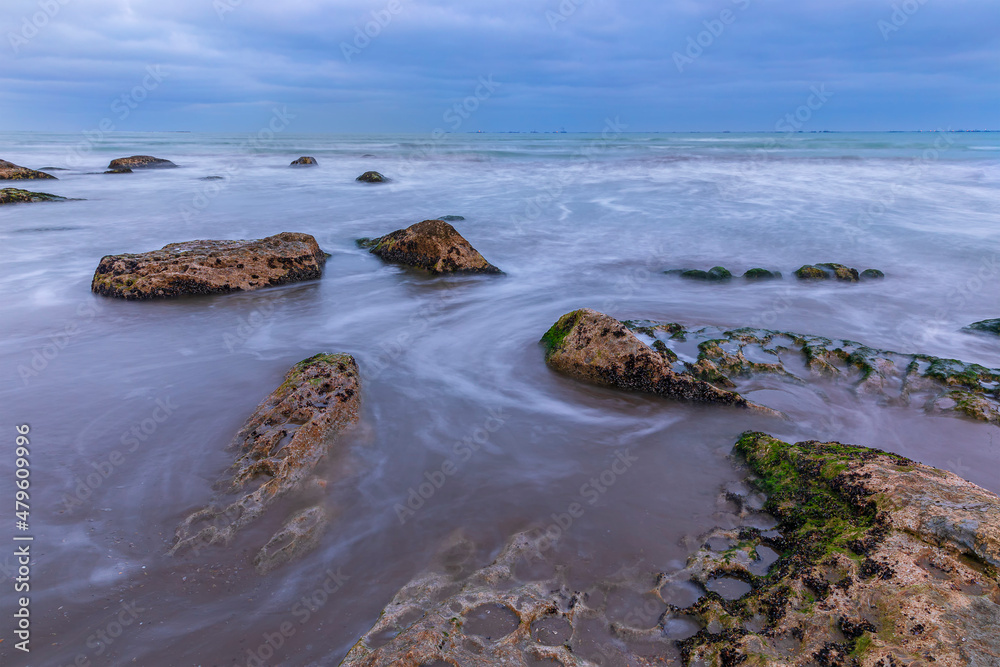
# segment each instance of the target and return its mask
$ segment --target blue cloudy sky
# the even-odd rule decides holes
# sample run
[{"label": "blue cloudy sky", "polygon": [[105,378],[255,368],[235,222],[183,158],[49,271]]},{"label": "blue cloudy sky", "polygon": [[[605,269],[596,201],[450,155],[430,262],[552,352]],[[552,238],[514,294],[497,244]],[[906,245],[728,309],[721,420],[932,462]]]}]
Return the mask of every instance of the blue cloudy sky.
[{"label": "blue cloudy sky", "polygon": [[[802,130],[1000,128],[1000,3],[992,0],[362,0],[5,0],[0,11],[0,116],[4,130],[87,130],[109,120],[120,130],[252,131],[268,121],[276,105],[295,115],[296,130],[324,132],[427,132],[453,124],[456,103],[470,108],[461,130],[600,130],[608,117],[619,117],[634,131],[772,130],[790,112],[809,117]],[[357,37],[367,27],[375,38]]]}]

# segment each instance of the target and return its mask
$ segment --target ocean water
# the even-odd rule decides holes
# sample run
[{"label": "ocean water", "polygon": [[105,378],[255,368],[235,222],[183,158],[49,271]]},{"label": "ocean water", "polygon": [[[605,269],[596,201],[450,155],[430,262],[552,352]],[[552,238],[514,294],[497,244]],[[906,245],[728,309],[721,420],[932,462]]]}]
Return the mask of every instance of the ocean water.
[{"label": "ocean water", "polygon": [[[741,431],[757,428],[787,439],[837,440],[899,452],[1000,492],[1000,443],[994,426],[887,405],[833,386],[797,387],[762,380],[754,399],[785,411],[786,421],[721,408],[686,405],[583,385],[548,371],[537,340],[561,314],[589,306],[618,317],[731,327],[751,325],[855,340],[879,348],[932,354],[1000,367],[1000,340],[962,333],[961,326],[1000,314],[1000,135],[983,133],[797,134],[611,134],[405,136],[114,134],[92,141],[80,135],[0,133],[0,158],[33,168],[62,167],[57,180],[10,183],[79,200],[0,207],[4,260],[0,268],[0,394],[8,443],[0,460],[0,498],[13,498],[15,424],[31,425],[32,652],[13,650],[13,592],[0,594],[0,656],[10,665],[140,665],[336,665],[400,587],[423,569],[456,530],[476,542],[478,563],[487,564],[513,532],[551,524],[623,450],[637,461],[566,530],[553,555],[581,589],[631,566],[650,573],[680,568],[698,536],[719,523],[718,490],[741,476],[727,455]],[[363,371],[363,418],[323,468],[330,481],[322,501],[337,515],[315,551],[261,578],[248,563],[284,513],[307,500],[291,496],[229,546],[166,557],[178,521],[213,498],[213,486],[233,459],[224,446],[293,363],[321,351],[352,353]],[[89,283],[100,257],[194,239],[257,238],[285,231],[309,232],[331,256],[322,280],[249,293],[127,304],[91,295]],[[353,243],[441,215],[464,215],[456,227],[505,277],[434,278],[381,262]],[[800,265],[821,261],[882,270],[886,280],[855,284],[798,284],[789,274]],[[739,273],[756,266],[781,270],[787,279],[765,283],[698,284],[662,274],[665,269],[719,266]],[[103,176],[108,160],[137,153],[169,158],[180,168]],[[448,459],[459,469],[404,521],[396,509]],[[301,600],[322,586],[330,570],[345,583],[321,605],[304,613]],[[265,661],[249,658],[285,622],[295,629]],[[374,187],[353,180],[371,168],[394,180]],[[13,586],[12,547],[0,550],[4,580]],[[458,460],[455,445],[470,440],[479,444],[471,458]],[[317,157],[316,168],[288,167],[301,154]]]}]

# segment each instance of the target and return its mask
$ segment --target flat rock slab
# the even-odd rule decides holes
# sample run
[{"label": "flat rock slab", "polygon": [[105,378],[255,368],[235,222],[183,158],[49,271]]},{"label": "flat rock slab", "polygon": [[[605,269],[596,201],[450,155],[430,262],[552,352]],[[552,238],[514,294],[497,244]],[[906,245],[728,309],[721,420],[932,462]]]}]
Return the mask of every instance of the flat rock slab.
[{"label": "flat rock slab", "polygon": [[108,170],[135,169],[168,168],[173,168],[177,166],[172,161],[151,156],[142,156],[138,155],[123,158],[113,159],[108,166]]},{"label": "flat rock slab", "polygon": [[0,180],[17,180],[48,179],[57,180],[55,176],[39,171],[20,166],[4,160],[0,160]]},{"label": "flat rock slab", "polygon": [[[720,576],[747,582],[751,591],[732,601],[711,593],[683,612],[698,620],[705,628],[682,644],[689,664],[767,664],[775,667],[925,665],[1000,665],[1000,642],[996,630],[1000,615],[1000,497],[954,475],[876,449],[813,441],[789,444],[759,432],[742,435],[735,452],[750,466],[752,486],[768,495],[764,508],[779,520],[779,527],[768,536],[755,529],[741,529],[738,534],[709,536],[682,573],[662,576],[668,579],[691,579],[703,585]],[[782,555],[763,577],[752,570],[761,544]],[[722,552],[710,548],[711,540],[728,537],[733,547]]]},{"label": "flat rock slab", "polygon": [[663,351],[655,350],[641,341],[621,322],[609,316],[590,309],[582,309],[564,315],[541,339],[546,348],[545,361],[554,370],[583,381],[625,390],[652,394],[680,400],[721,404],[753,409],[764,413],[777,414],[773,411],[751,403],[737,393],[722,389],[688,374],[676,372],[670,365],[675,358]]},{"label": "flat rock slab", "polygon": [[24,190],[12,188],[0,189],[0,205],[5,204],[50,201],[66,201],[67,198],[46,193],[32,192]]},{"label": "flat rock slab", "polygon": [[359,239],[358,244],[384,260],[420,268],[435,274],[502,274],[501,270],[487,261],[453,226],[442,220],[427,220],[375,239]]},{"label": "flat rock slab", "polygon": [[[360,404],[360,382],[357,364],[349,354],[319,354],[295,365],[287,373],[282,384],[263,401],[237,434],[230,446],[237,451],[237,458],[223,486],[228,494],[242,494],[228,505],[217,504],[194,513],[186,518],[177,529],[172,554],[188,549],[199,549],[214,544],[227,544],[239,530],[262,516],[269,506],[290,491],[304,488],[312,482],[314,469],[336,443],[344,430],[357,421]],[[328,518],[328,512],[321,506],[293,513],[275,536],[264,545],[253,561],[257,570],[263,573],[314,546]],[[325,486],[325,481],[315,480],[318,487]]]},{"label": "flat rock slab", "polygon": [[101,295],[129,300],[137,300],[252,290],[294,282],[321,278],[326,256],[311,235],[287,232],[258,240],[199,240],[168,245],[160,250],[138,254],[109,255],[102,258],[93,278],[92,291]]}]

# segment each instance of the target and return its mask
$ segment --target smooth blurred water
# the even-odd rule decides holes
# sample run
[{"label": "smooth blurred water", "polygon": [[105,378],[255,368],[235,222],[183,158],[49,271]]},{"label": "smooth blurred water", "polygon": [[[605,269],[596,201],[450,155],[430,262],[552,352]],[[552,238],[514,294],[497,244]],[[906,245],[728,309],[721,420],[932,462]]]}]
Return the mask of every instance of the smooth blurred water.
[{"label": "smooth blurred water", "polygon": [[[83,200],[1,207],[0,395],[9,444],[18,422],[32,425],[33,641],[30,657],[12,651],[13,592],[0,594],[0,656],[14,665],[66,665],[82,654],[96,665],[246,665],[248,653],[287,620],[296,631],[266,664],[336,664],[394,593],[425,566],[448,535],[461,528],[479,544],[484,565],[513,532],[550,523],[626,448],[638,461],[569,528],[556,553],[581,588],[634,564],[652,573],[681,566],[691,547],[685,540],[718,524],[717,491],[740,476],[726,456],[740,431],[754,427],[788,439],[834,439],[892,450],[959,473],[992,490],[1000,490],[1000,445],[993,426],[883,405],[833,386],[799,391],[764,379],[753,396],[790,416],[781,422],[720,408],[685,405],[586,386],[548,372],[536,341],[562,313],[588,305],[618,317],[676,321],[689,325],[757,326],[852,339],[881,348],[923,352],[1000,367],[1000,340],[960,333],[962,325],[1000,315],[1000,134],[597,135],[278,136],[249,145],[243,135],[115,134],[93,145],[71,135],[0,133],[0,157],[28,167],[71,167],[55,180],[6,183]],[[174,558],[164,556],[180,518],[207,503],[232,457],[224,446],[292,364],[321,350],[355,354],[362,370],[364,419],[327,464],[329,506],[339,514],[315,552],[261,579],[248,561],[298,499],[290,497],[232,545]],[[250,293],[146,303],[126,303],[92,296],[88,285],[100,257],[199,238],[258,238],[284,231],[311,233],[331,256],[323,280]],[[352,243],[448,213],[467,218],[454,224],[506,277],[433,278],[381,262]],[[885,271],[886,280],[853,285],[796,283],[789,273],[802,264],[830,261]],[[660,273],[669,268],[707,268],[721,264],[738,273],[755,266],[782,270],[786,281],[700,285]],[[459,470],[404,524],[393,509],[449,458]],[[146,153],[173,160],[181,168],[103,176],[110,158]],[[346,585],[306,619],[294,612],[297,601],[321,587],[329,568],[348,577]],[[131,602],[143,611],[110,645],[94,639]],[[0,461],[0,498],[13,496],[13,446]],[[92,489],[85,482],[117,449],[125,459]],[[468,437],[485,443],[471,458],[459,462],[454,447]],[[353,180],[371,168],[394,182],[371,187]],[[316,168],[288,167],[301,154],[318,158]],[[175,407],[163,423],[152,421],[158,402]],[[66,504],[82,488],[87,499]],[[126,438],[134,426],[145,439]]]}]

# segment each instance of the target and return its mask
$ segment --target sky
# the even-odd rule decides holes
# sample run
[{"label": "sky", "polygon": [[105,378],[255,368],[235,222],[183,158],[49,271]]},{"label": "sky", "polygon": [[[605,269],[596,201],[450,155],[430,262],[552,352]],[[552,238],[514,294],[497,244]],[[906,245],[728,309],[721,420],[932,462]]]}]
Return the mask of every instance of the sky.
[{"label": "sky", "polygon": [[610,120],[628,131],[719,131],[1000,129],[1000,2],[991,0],[445,0],[3,0],[0,19],[0,129],[44,131],[254,131],[270,123],[277,113],[297,132],[600,131]]}]

